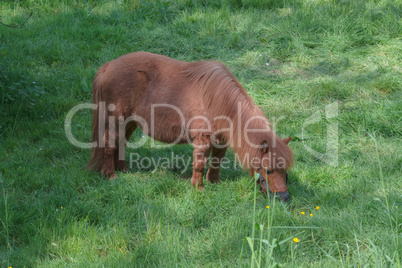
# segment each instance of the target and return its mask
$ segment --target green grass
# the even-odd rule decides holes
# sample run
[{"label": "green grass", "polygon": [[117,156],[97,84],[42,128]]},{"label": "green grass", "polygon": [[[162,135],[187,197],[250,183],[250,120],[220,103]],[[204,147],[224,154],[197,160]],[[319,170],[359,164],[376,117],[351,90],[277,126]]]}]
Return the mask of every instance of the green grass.
[{"label": "green grass", "polygon": [[[338,267],[401,267],[402,163],[402,39],[402,5],[400,1],[323,1],[264,1],[260,0],[214,1],[139,1],[27,1],[0,1],[0,22],[19,25],[32,10],[34,14],[21,30],[0,26],[0,264],[4,267],[129,267],[221,266]],[[276,122],[278,135],[295,137],[290,144],[295,154],[295,164],[290,173],[289,189],[292,196],[290,204],[268,201],[255,190],[249,174],[239,168],[221,170],[221,185],[207,184],[203,193],[193,190],[187,177],[191,175],[191,170],[136,168],[110,182],[82,169],[89,157],[89,150],[77,148],[69,143],[64,132],[64,119],[73,106],[90,101],[92,78],[102,64],[123,54],[135,51],[149,51],[188,61],[212,59],[225,63],[272,122]],[[323,153],[326,149],[327,127],[338,123],[339,140],[338,165],[334,167],[319,160],[305,150],[305,145]],[[192,156],[190,145],[153,150],[148,142],[143,148],[129,152],[153,157]],[[73,132],[80,141],[90,141],[91,112],[86,109],[73,118]],[[335,102],[339,104],[339,116],[309,125],[302,134],[303,123],[314,113]],[[143,135],[136,131],[133,141]],[[296,236],[301,242],[292,242]]]}]

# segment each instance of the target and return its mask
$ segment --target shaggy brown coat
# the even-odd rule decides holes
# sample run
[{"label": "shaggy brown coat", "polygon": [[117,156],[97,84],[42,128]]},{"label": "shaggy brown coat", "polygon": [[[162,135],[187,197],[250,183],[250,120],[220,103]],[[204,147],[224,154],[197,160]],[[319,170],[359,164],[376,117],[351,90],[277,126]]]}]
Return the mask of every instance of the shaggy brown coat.
[{"label": "shaggy brown coat", "polygon": [[192,185],[203,188],[202,178],[210,153],[212,157],[206,178],[212,182],[219,182],[219,165],[229,146],[233,148],[237,159],[244,168],[248,168],[252,174],[256,171],[262,174],[273,192],[282,192],[287,191],[285,179],[286,173],[293,163],[293,154],[287,144],[291,138],[281,140],[271,129],[268,121],[261,109],[257,107],[241,85],[224,65],[213,61],[183,62],[165,56],[144,52],[139,52],[124,55],[103,65],[98,71],[93,84],[93,103],[98,105],[93,114],[92,141],[97,143],[92,149],[88,168],[100,171],[111,179],[115,177],[115,170],[127,170],[125,158],[125,145],[136,128],[140,127],[144,133],[159,141],[169,143],[192,143],[195,147],[194,151]]}]

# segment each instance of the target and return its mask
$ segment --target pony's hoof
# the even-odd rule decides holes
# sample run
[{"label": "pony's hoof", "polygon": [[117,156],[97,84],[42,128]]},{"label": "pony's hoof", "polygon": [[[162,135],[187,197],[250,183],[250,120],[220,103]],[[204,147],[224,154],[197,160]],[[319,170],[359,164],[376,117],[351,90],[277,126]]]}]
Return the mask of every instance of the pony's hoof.
[{"label": "pony's hoof", "polygon": [[196,189],[201,192],[204,190],[204,186],[203,185],[195,184],[196,185],[192,184],[192,186]]},{"label": "pony's hoof", "polygon": [[124,168],[120,170],[122,171],[120,172],[125,173],[129,173],[129,169],[128,168]]},{"label": "pony's hoof", "polygon": [[207,178],[207,182],[208,181],[211,183],[215,184],[219,184],[222,182],[218,179],[220,178],[215,179]]},{"label": "pony's hoof", "polygon": [[109,176],[109,181],[110,181],[116,178],[118,176],[114,173],[110,175]]}]

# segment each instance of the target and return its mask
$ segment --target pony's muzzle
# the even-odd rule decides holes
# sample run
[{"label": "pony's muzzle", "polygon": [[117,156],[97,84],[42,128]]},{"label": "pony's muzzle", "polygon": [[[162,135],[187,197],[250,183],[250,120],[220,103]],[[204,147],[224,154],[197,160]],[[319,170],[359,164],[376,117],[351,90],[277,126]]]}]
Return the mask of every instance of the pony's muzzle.
[{"label": "pony's muzzle", "polygon": [[263,185],[266,190],[263,189],[260,184],[260,189],[261,193],[266,194],[269,192],[271,198],[275,198],[274,197],[281,199],[283,202],[287,202],[290,201],[290,196],[288,191],[280,192],[272,192],[268,186],[267,183],[261,174],[260,173],[259,179],[258,181]]},{"label": "pony's muzzle", "polygon": [[270,196],[273,197],[275,196],[276,197],[280,199],[284,202],[286,202],[290,201],[290,196],[288,191],[284,191],[286,192],[278,192],[274,193],[270,192]]}]

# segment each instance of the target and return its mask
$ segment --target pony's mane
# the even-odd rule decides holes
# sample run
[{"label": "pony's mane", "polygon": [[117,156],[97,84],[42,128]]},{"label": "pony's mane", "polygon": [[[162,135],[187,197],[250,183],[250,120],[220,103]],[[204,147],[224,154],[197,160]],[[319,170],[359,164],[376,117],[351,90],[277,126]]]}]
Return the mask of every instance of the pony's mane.
[{"label": "pony's mane", "polygon": [[[229,143],[237,155],[237,159],[243,167],[249,168],[253,166],[251,162],[254,159],[261,159],[263,149],[252,145],[261,145],[265,142],[268,146],[268,151],[272,157],[270,163],[271,168],[275,168],[274,166],[279,160],[283,161],[283,169],[289,169],[293,163],[293,154],[289,147],[272,131],[268,120],[260,108],[255,105],[253,101],[242,86],[227,68],[221,63],[210,61],[192,62],[186,72],[193,86],[197,86],[200,96],[203,100],[205,110],[209,112],[209,117],[213,118],[217,116],[226,116],[232,120],[233,124],[233,133],[232,137],[223,131],[225,141]],[[253,117],[255,118],[248,123],[247,130],[267,130],[259,132],[252,132],[247,136],[250,142],[249,144],[245,139],[243,130],[246,126],[247,121]],[[222,125],[218,128],[227,128],[227,125]]]}]

